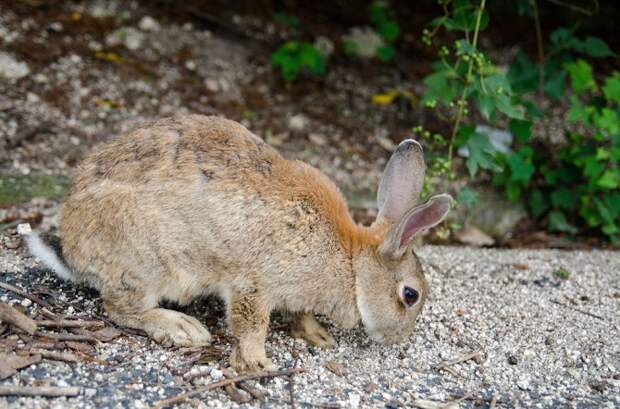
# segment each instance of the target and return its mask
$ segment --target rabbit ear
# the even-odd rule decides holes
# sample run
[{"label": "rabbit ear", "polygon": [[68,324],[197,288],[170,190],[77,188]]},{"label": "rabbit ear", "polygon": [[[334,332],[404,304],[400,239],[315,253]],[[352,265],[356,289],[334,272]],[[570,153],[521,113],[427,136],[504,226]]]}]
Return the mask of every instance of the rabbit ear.
[{"label": "rabbit ear", "polygon": [[378,189],[377,200],[379,211],[377,219],[382,218],[386,219],[392,223],[395,223],[400,220],[404,213],[414,205],[422,189],[426,165],[425,164],[421,145],[416,141],[412,139],[407,139],[400,143],[388,162],[385,169]]},{"label": "rabbit ear", "polygon": [[398,223],[391,228],[383,242],[379,248],[379,253],[384,257],[393,259],[397,259],[401,258],[411,242],[412,238],[417,234],[437,225],[445,218],[449,211],[453,200],[451,196],[447,194],[441,194],[432,197],[426,202],[407,211]]}]

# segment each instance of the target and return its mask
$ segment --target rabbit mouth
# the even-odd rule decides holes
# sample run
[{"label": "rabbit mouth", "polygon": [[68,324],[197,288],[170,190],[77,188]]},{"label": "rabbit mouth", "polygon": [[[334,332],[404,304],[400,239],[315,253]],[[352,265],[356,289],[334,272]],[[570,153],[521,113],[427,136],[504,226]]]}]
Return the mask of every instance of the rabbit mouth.
[{"label": "rabbit mouth", "polygon": [[405,337],[393,330],[388,329],[382,330],[371,330],[373,331],[367,329],[366,331],[369,337],[374,341],[378,343],[385,344],[395,344],[403,341]]}]

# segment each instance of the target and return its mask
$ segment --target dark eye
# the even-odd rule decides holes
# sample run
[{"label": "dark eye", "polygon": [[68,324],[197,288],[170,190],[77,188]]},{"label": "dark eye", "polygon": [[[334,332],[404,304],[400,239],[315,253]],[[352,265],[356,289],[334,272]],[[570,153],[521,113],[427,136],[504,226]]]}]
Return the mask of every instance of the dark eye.
[{"label": "dark eye", "polygon": [[403,299],[404,301],[407,306],[413,306],[419,299],[419,293],[411,287],[405,286],[403,289],[403,295],[402,293]]}]

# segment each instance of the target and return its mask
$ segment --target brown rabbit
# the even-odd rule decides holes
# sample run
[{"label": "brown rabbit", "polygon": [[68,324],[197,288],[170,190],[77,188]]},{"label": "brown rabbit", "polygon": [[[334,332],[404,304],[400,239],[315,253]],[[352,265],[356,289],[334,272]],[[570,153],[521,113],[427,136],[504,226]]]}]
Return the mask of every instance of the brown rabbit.
[{"label": "brown rabbit", "polygon": [[437,195],[421,206],[414,207],[423,183],[425,168],[421,146],[413,140],[402,141],[389,161],[378,190],[379,215],[370,228],[355,224],[338,189],[322,172],[300,161],[284,160],[279,153],[238,123],[215,117],[188,115],[160,120],[101,145],[81,163],[75,174],[73,186],[60,214],[61,261],[34,233],[28,237],[31,250],[62,277],[99,289],[108,315],[118,324],[145,331],[151,338],[166,345],[193,346],[209,344],[210,332],[194,317],[158,306],[163,299],[184,304],[201,295],[215,294],[225,301],[230,328],[238,340],[229,361],[238,372],[275,368],[265,353],[264,344],[272,310],[288,311],[294,314],[293,334],[320,346],[334,345],[333,337],[315,320],[313,313],[323,314],[347,329],[361,321],[370,337],[381,342],[396,342],[408,336],[430,290],[410,243],[414,235],[439,223],[449,210],[452,199],[447,195]]}]

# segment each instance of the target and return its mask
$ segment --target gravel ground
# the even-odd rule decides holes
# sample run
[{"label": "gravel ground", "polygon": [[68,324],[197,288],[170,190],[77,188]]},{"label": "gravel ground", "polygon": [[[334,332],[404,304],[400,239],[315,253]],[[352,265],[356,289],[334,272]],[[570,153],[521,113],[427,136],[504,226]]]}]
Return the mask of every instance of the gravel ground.
[{"label": "gravel ground", "polygon": [[[418,319],[417,332],[400,345],[384,346],[370,341],[361,330],[343,331],[329,325],[339,345],[333,350],[318,350],[290,337],[277,316],[267,342],[267,350],[281,368],[296,366],[308,369],[308,373],[295,376],[293,394],[298,408],[323,405],[333,407],[439,407],[465,397],[456,407],[487,407],[495,396],[498,407],[620,407],[620,253],[604,251],[578,252],[480,249],[427,246],[419,249],[433,292],[425,310]],[[12,407],[53,407],[72,408],[101,407],[148,407],[157,401],[220,379],[231,341],[225,327],[221,304],[215,300],[202,300],[183,310],[200,318],[216,335],[216,352],[193,364],[191,351],[165,349],[139,335],[122,335],[114,340],[96,344],[88,360],[70,363],[45,360],[21,370],[0,384],[30,385],[80,386],[80,395],[73,398],[4,398],[0,403]],[[96,292],[60,282],[25,253],[23,246],[10,249],[20,243],[5,233],[3,250],[0,254],[0,281],[19,287],[50,302],[59,313],[85,318],[102,316],[101,302]],[[290,405],[289,378],[276,378],[262,386],[270,394],[264,402],[254,401],[241,407],[285,407]],[[238,407],[223,391],[210,391],[183,406],[192,407]],[[38,314],[40,307],[0,288],[0,300],[21,306],[32,316]],[[19,348],[30,341],[5,332],[3,342]],[[441,362],[458,360],[470,353],[477,353],[471,360],[450,365],[444,371],[436,368]],[[570,278],[560,278],[559,270],[570,272]]]}]

